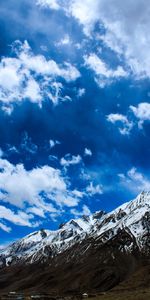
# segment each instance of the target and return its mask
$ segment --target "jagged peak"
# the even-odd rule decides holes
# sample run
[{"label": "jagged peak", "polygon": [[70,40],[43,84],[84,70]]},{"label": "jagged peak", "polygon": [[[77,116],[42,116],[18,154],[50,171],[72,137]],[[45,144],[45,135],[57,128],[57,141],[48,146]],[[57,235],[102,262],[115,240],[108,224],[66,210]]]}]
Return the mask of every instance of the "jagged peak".
[{"label": "jagged peak", "polygon": [[133,200],[129,202],[125,203],[116,209],[109,213],[106,213],[102,211],[96,211],[93,215],[91,214],[88,216],[82,216],[76,219],[72,219],[69,221],[61,225],[58,230],[53,231],[41,229],[32,233],[8,246],[5,250],[0,250],[0,258],[8,263],[9,261],[11,264],[12,257],[16,256],[16,261],[22,257],[26,261],[35,261],[42,257],[45,257],[45,251],[51,255],[55,255],[64,251],[76,243],[81,242],[84,238],[89,237],[96,238],[96,236],[100,236],[105,235],[103,242],[116,235],[119,230],[126,228],[130,231],[140,245],[143,235],[147,234],[146,229],[149,223],[149,215],[146,214],[149,213],[150,207],[150,192],[143,191]]},{"label": "jagged peak", "polygon": [[150,191],[142,191],[137,197],[135,200],[140,204],[143,203],[143,204],[146,203],[147,205],[147,201],[149,204],[150,200]]}]

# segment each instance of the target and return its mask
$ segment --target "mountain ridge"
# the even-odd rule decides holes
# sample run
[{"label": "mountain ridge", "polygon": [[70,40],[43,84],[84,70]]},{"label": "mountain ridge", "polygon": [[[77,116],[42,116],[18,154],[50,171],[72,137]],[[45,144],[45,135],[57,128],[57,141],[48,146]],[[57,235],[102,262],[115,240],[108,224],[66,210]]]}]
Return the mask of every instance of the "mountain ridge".
[{"label": "mountain ridge", "polygon": [[149,239],[150,227],[150,192],[141,192],[134,200],[125,203],[114,210],[112,212],[106,213],[102,211],[98,211],[92,215],[82,217],[77,219],[73,219],[61,225],[59,229],[55,231],[47,230],[40,230],[32,233],[8,246],[8,247],[0,251],[0,266],[1,268],[12,265],[23,263],[27,263],[45,262],[51,258],[59,255],[76,244],[81,243],[85,240],[92,238],[92,239],[97,240],[104,244],[109,242],[113,238],[123,231],[129,234],[134,241],[129,245],[126,245],[126,252],[132,252],[133,245],[137,247],[140,252],[149,253],[150,243]]},{"label": "mountain ridge", "polygon": [[[150,192],[143,192],[135,198],[135,199],[120,206],[111,212],[105,213],[101,211],[89,216],[84,216],[78,219],[72,219],[68,222],[61,225],[59,229],[55,231],[45,230],[36,231],[10,245],[5,249],[0,251],[0,295],[13,291],[30,295],[35,294],[46,294],[51,295],[51,298],[56,299],[59,295],[72,297],[68,299],[76,299],[84,293],[93,294],[98,294],[116,288],[125,287],[135,294],[135,286],[140,291],[149,289],[150,267]],[[137,278],[135,283],[132,278]]]}]

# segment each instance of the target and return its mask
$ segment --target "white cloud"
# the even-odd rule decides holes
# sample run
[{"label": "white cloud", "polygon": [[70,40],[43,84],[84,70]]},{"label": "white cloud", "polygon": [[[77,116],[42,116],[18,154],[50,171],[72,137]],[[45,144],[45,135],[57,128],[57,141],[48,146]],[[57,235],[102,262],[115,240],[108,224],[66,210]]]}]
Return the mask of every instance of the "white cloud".
[{"label": "white cloud", "polygon": [[56,144],[54,140],[50,140],[49,143],[50,144],[50,148],[56,147],[55,146]]},{"label": "white cloud", "polygon": [[[24,151],[29,153],[33,155],[36,153],[37,153],[38,149],[38,146],[32,142],[32,140],[29,136],[27,132],[25,132],[27,131],[23,132],[21,143],[19,148]],[[19,151],[20,150],[16,149],[16,147],[13,147],[9,148],[9,151],[19,153]]]},{"label": "white cloud", "polygon": [[[129,135],[134,126],[138,123],[139,130],[143,128],[143,123],[146,121],[150,121],[150,104],[146,102],[142,102],[144,103],[139,103],[137,107],[131,105],[129,108],[131,113],[132,110],[132,112],[136,118],[136,120],[131,119],[131,115],[129,120],[126,115],[118,114],[119,113],[111,114],[107,115],[107,121],[112,122],[110,123],[115,124],[117,125],[119,130],[122,135]],[[121,127],[120,125],[121,123]]]},{"label": "white cloud", "polygon": [[118,78],[125,77],[127,76],[127,74],[125,70],[120,66],[116,67],[118,68],[114,70],[109,68],[108,67],[105,63],[105,62],[100,59],[96,54],[92,53],[88,56],[86,56],[84,57],[85,61],[85,65],[87,65],[90,69],[94,71],[96,76],[96,82],[100,85],[98,86],[103,87],[108,84],[112,83],[112,81]]},{"label": "white cloud", "polygon": [[85,193],[78,190],[75,189],[75,191],[74,189],[72,193],[79,198],[83,198],[84,194]]},{"label": "white cloud", "polygon": [[[65,97],[67,96],[63,97],[61,96],[62,88],[63,90],[63,85],[59,82],[53,81],[55,82],[49,83],[51,84],[50,89],[51,90],[47,91],[47,95],[51,101],[52,101],[54,105],[56,105],[61,101],[69,100]],[[46,84],[46,89],[47,87],[47,85],[48,81]]]},{"label": "white cloud", "polygon": [[106,65],[96,54],[93,53],[88,56],[85,56],[85,63],[98,75],[102,75],[107,78],[114,77],[121,77],[126,75],[126,73],[123,69],[123,68],[119,66],[116,70],[109,69]]},{"label": "white cloud", "polygon": [[39,85],[35,80],[35,79],[31,77],[31,79],[30,77],[27,83],[27,85],[24,92],[24,96],[25,98],[29,98],[31,102],[36,103],[38,102],[39,104],[42,100],[42,97]]},{"label": "white cloud", "polygon": [[117,114],[110,114],[107,116],[107,120],[114,124],[115,123],[118,121],[125,122],[126,123],[128,121],[126,116],[122,115],[123,114],[119,114],[115,113]]},{"label": "white cloud", "polygon": [[64,177],[60,170],[51,167],[46,165],[40,168],[35,168],[31,170],[27,171],[22,164],[14,165],[8,161],[4,159],[0,159],[0,191],[1,189],[0,198],[1,202],[7,202],[20,208],[24,208],[27,203],[31,207],[41,208],[46,212],[55,212],[54,204],[60,207],[67,206],[72,207],[77,205],[79,201],[79,197],[73,193],[73,191],[69,189],[70,184],[68,178]]},{"label": "white cloud", "polygon": [[[125,63],[136,78],[150,77],[150,59],[149,52],[150,38],[149,34],[150,20],[149,16],[150,10],[146,0],[138,0],[134,1],[128,0],[125,3],[119,0],[81,0],[72,0],[64,1],[56,1],[57,5],[57,8],[62,9],[68,14],[74,17],[83,27],[84,33],[89,37],[95,37],[97,40],[101,40],[105,45],[115,51],[118,56],[122,58],[124,57]],[[94,36],[94,29],[97,24],[104,27],[104,33],[97,34]],[[41,1],[46,4],[47,0]]]},{"label": "white cloud", "polygon": [[42,218],[45,218],[45,213],[44,209],[43,209],[40,207],[41,208],[34,206],[27,209],[28,214],[29,213],[33,213],[33,214]]},{"label": "white cloud", "polygon": [[[114,124],[118,123],[119,124],[118,126],[119,130],[122,135],[126,135],[130,134],[131,129],[132,129],[134,124],[132,123],[134,122],[129,121],[127,117],[127,116],[121,114],[117,114],[118,113],[114,114],[109,114],[107,117],[107,121],[112,122],[110,123]],[[120,127],[120,123],[122,126]]]},{"label": "white cloud", "polygon": [[17,73],[17,69],[18,70],[20,66],[19,61],[15,58],[2,58],[0,67],[1,72],[0,73],[0,84],[4,89],[11,90],[19,87],[20,83],[20,78]]},{"label": "white cloud", "polygon": [[[11,228],[3,223],[0,222],[0,230],[1,228],[4,232],[5,231],[9,233],[11,230]],[[2,246],[2,248],[3,248],[3,247]]]},{"label": "white cloud", "polygon": [[86,35],[90,36],[93,34],[93,30],[96,24],[99,23],[103,24],[105,30],[105,34],[101,34],[101,40],[109,47],[119,54],[125,57],[126,63],[131,69],[133,73],[140,77],[150,76],[150,63],[149,50],[150,38],[149,34],[150,20],[149,16],[150,10],[147,1],[139,0],[135,1],[127,0],[125,3],[119,0],[94,0],[82,0],[84,1],[76,0],[69,1],[68,10],[83,26],[84,31]]},{"label": "white cloud", "polygon": [[149,191],[150,189],[150,180],[144,176],[141,172],[137,171],[138,170],[134,167],[133,167],[125,174],[118,174],[119,177],[122,185],[128,190],[130,189],[132,191],[136,193],[139,192],[144,191],[142,190]]},{"label": "white cloud", "polygon": [[0,219],[3,220],[3,219],[8,221],[17,225],[24,226],[32,227],[35,225],[29,220],[33,219],[33,215],[29,214],[27,214],[24,212],[20,210],[16,213],[15,213],[10,209],[7,208],[1,205],[0,206]]},{"label": "white cloud", "polygon": [[83,205],[82,209],[83,210],[79,211],[76,209],[71,209],[71,213],[76,217],[84,216],[88,216],[91,215],[91,212],[87,205]]},{"label": "white cloud", "polygon": [[90,215],[91,213],[90,209],[86,206],[88,205],[83,205],[83,215]]},{"label": "white cloud", "polygon": [[27,41],[22,44],[18,40],[14,45],[13,49],[17,57],[16,58],[4,57],[1,59],[0,66],[0,100],[3,105],[3,110],[10,114],[13,108],[13,103],[21,102],[27,99],[32,102],[37,103],[40,107],[45,98],[49,98],[54,104],[58,104],[59,101],[66,101],[66,98],[62,98],[60,94],[62,87],[63,87],[61,83],[56,81],[57,78],[62,78],[68,82],[73,81],[80,77],[80,73],[76,67],[65,61],[62,65],[58,65],[54,60],[48,60],[42,55],[34,55]]},{"label": "white cloud", "polygon": [[55,147],[55,146],[60,144],[60,142],[59,141],[50,139],[49,143],[50,145],[50,147],[51,149]]},{"label": "white cloud", "polygon": [[37,6],[38,5],[42,7],[47,7],[51,9],[58,10],[60,7],[57,0],[38,0],[37,2]]},{"label": "white cloud", "polygon": [[64,35],[64,36],[60,41],[56,43],[56,46],[59,46],[57,47],[62,46],[70,45],[72,42],[69,35],[68,34]]},{"label": "white cloud", "polygon": [[58,215],[57,212],[57,209],[55,208],[54,207],[51,203],[47,204],[43,204],[45,205],[41,207],[40,205],[40,207],[34,206],[27,208],[27,213],[32,213],[34,215],[38,216],[42,218],[46,218],[46,214],[44,213],[50,213],[50,218],[52,214],[53,216],[53,213],[56,213],[56,215]]},{"label": "white cloud", "polygon": [[142,102],[144,103],[139,103],[137,107],[133,106],[130,106],[130,108],[134,114],[135,116],[139,121],[138,124],[140,129],[141,128],[142,128],[144,122],[146,121],[150,121],[150,103]]},{"label": "white cloud", "polygon": [[8,143],[8,147],[7,152],[15,153],[19,153],[19,150],[14,146],[10,146]]},{"label": "white cloud", "polygon": [[86,92],[85,88],[80,88],[78,91],[77,95],[79,98],[85,95]]},{"label": "white cloud", "polygon": [[[70,188],[69,176],[65,177],[64,172],[46,165],[42,167],[38,167],[31,170],[26,170],[22,164],[14,165],[7,160],[0,158],[0,199],[1,203],[0,208],[0,228],[8,232],[11,230],[11,226],[7,226],[7,222],[20,226],[37,227],[42,222],[40,218],[48,218],[55,219],[64,212],[64,207],[68,206],[68,211],[76,207],[84,196],[86,192]],[[79,163],[81,159],[80,156],[72,156],[70,160],[63,166]],[[9,203],[10,208],[5,207],[5,203]]]},{"label": "white cloud", "polygon": [[64,155],[66,156],[62,158],[61,157],[60,164],[65,167],[69,167],[70,165],[74,165],[79,164],[82,160],[81,156],[80,155],[74,156],[75,155],[71,156],[70,154],[66,154],[68,155]]},{"label": "white cloud", "polygon": [[54,162],[58,161],[58,157],[54,155],[49,155],[49,157],[48,157],[50,161],[56,161]]},{"label": "white cloud", "polygon": [[34,72],[38,75],[44,75],[56,77],[59,76],[63,78],[67,81],[73,81],[77,79],[80,75],[79,71],[74,66],[67,62],[64,62],[63,67],[58,65],[54,60],[48,60],[42,55],[33,55],[33,54],[30,49],[28,44],[27,43],[28,47],[23,45],[22,50],[19,54],[19,59],[21,63],[28,70],[30,70]]},{"label": "white cloud", "polygon": [[100,184],[94,186],[93,183],[94,182],[90,182],[89,186],[86,187],[86,193],[88,193],[88,195],[93,196],[97,194],[102,194],[103,192],[102,186],[98,185]]},{"label": "white cloud", "polygon": [[91,31],[93,28],[96,21],[97,20],[99,20],[99,1],[85,0],[82,1],[78,0],[71,0],[70,2],[69,0],[70,6],[68,6],[68,10],[84,27],[84,31],[86,35],[90,35]]},{"label": "white cloud", "polygon": [[90,149],[86,148],[85,147],[84,154],[86,156],[92,156],[92,151]]}]

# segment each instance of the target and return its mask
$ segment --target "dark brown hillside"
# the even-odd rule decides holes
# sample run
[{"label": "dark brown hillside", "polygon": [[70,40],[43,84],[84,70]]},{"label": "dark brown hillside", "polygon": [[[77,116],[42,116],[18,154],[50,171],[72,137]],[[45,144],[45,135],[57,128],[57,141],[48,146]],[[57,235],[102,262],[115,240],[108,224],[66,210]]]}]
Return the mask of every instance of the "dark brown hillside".
[{"label": "dark brown hillside", "polygon": [[[45,292],[56,295],[79,295],[85,292],[92,294],[97,294],[101,292],[109,290],[115,287],[119,286],[119,290],[124,287],[119,285],[126,280],[127,284],[125,285],[132,288],[133,284],[131,280],[133,274],[143,267],[141,275],[141,287],[148,286],[150,281],[146,281],[145,276],[149,269],[149,266],[144,272],[145,264],[144,257],[138,251],[137,245],[130,235],[126,232],[122,231],[116,237],[111,239],[105,244],[101,243],[101,239],[94,240],[90,239],[84,240],[82,243],[76,244],[71,248],[44,264],[39,263],[30,265],[11,266],[0,270],[0,293],[3,294],[8,291],[41,292]],[[131,253],[125,251],[126,244],[130,245],[134,243]],[[140,278],[140,274],[133,278]],[[147,257],[146,259],[146,263],[148,263]],[[136,280],[134,281],[136,287]]]}]

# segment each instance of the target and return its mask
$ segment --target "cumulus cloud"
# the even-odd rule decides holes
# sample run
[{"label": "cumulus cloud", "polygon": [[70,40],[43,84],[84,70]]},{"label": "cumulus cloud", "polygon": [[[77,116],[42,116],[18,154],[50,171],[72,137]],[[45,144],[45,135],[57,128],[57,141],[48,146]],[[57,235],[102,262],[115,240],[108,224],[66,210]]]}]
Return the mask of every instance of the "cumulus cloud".
[{"label": "cumulus cloud", "polygon": [[71,209],[71,214],[72,214],[76,217],[84,216],[88,216],[92,213],[91,212],[88,206],[87,205],[83,205],[82,209],[83,210],[79,211],[76,209]]},{"label": "cumulus cloud", "polygon": [[[73,17],[82,25],[84,33],[90,38],[93,37],[98,41],[114,51],[119,58],[124,58],[124,62],[132,74],[138,79],[148,77],[150,77],[150,68],[149,47],[150,41],[149,32],[150,22],[149,15],[150,11],[146,0],[142,0],[132,1],[128,0],[124,3],[119,0],[108,0],[107,2],[104,0],[82,0],[84,1],[76,0],[62,1],[56,0],[56,5],[57,9],[61,9],[68,15]],[[114,76],[118,76],[119,73],[123,74],[123,69],[120,68],[115,70]],[[95,33],[95,29],[99,25],[103,30]],[[47,5],[48,0],[41,0],[43,4]]]},{"label": "cumulus cloud", "polygon": [[78,20],[83,26],[85,34],[89,36],[94,27],[95,23],[95,22],[99,21],[99,2],[101,2],[97,0],[93,2],[92,0],[87,0],[81,1],[77,0],[71,0],[70,2],[69,0],[68,12]]},{"label": "cumulus cloud", "polygon": [[85,88],[80,88],[77,93],[77,97],[79,97],[79,98],[85,95],[86,91]]},{"label": "cumulus cloud", "polygon": [[60,144],[61,143],[57,140],[53,140],[51,139],[50,138],[49,143],[51,149],[55,147],[55,146]]},{"label": "cumulus cloud", "polygon": [[134,114],[137,119],[139,120],[138,122],[139,128],[142,128],[143,127],[143,123],[146,121],[150,121],[150,103],[144,102],[143,103],[139,103],[137,107],[133,106],[130,106],[130,108]]},{"label": "cumulus cloud", "polygon": [[40,168],[36,168],[29,171],[25,170],[24,166],[22,164],[14,165],[8,161],[4,159],[0,159],[0,186],[1,192],[0,196],[2,201],[8,202],[19,207],[24,207],[25,202],[36,205],[42,207],[43,203],[43,198],[39,195],[43,190],[47,195],[52,192],[56,190],[60,192],[65,191],[67,187],[65,182],[61,176],[60,171],[52,168],[48,166],[44,166]]},{"label": "cumulus cloud", "polygon": [[12,210],[5,207],[1,205],[0,206],[0,219],[2,220],[6,220],[17,225],[23,226],[34,227],[34,225],[38,225],[30,220],[33,219],[33,215],[31,214],[27,214],[24,212],[20,210],[16,213],[12,211]]},{"label": "cumulus cloud", "polygon": [[80,75],[79,71],[74,66],[67,62],[64,62],[63,66],[59,66],[54,60],[48,60],[42,55],[35,55],[32,53],[30,48],[27,42],[26,41],[24,45],[22,45],[21,50],[19,54],[19,58],[21,62],[27,69],[28,70],[30,70],[34,72],[38,75],[58,77],[57,76],[64,78],[68,82],[76,80]]},{"label": "cumulus cloud", "polygon": [[86,187],[86,193],[87,191],[88,195],[93,196],[97,194],[102,194],[103,192],[102,185],[101,187],[98,183],[98,185],[94,185],[93,182],[89,182],[91,183]]},{"label": "cumulus cloud", "polygon": [[85,65],[86,65],[92,70],[93,70],[96,76],[95,79],[98,84],[100,87],[104,87],[106,85],[111,83],[118,78],[125,77],[127,76],[127,72],[120,66],[116,67],[118,68],[114,70],[109,68],[108,67],[105,63],[105,62],[100,59],[96,54],[92,53],[88,56],[86,56],[84,57],[85,61]]},{"label": "cumulus cloud", "polygon": [[30,99],[30,101],[34,103],[34,102],[36,103],[38,102],[39,104],[42,100],[42,97],[40,87],[39,85],[31,75],[31,78],[28,78],[27,86],[26,87],[24,91],[24,98]]},{"label": "cumulus cloud", "polygon": [[117,123],[122,125],[122,127],[118,126],[119,130],[119,131],[122,135],[126,135],[130,134],[131,129],[132,129],[134,124],[132,123],[134,122],[129,121],[127,117],[127,116],[121,114],[117,114],[118,113],[114,114],[109,114],[107,117],[107,121],[112,122],[110,123],[115,124]]},{"label": "cumulus cloud", "polygon": [[[77,206],[80,200],[83,196],[82,192],[75,190],[71,190],[70,183],[68,178],[64,177],[63,173],[59,170],[46,165],[42,167],[38,167],[31,170],[26,170],[22,164],[15,165],[11,164],[8,160],[0,159],[0,199],[1,203],[9,203],[13,207],[17,208],[17,213],[1,205],[0,208],[0,219],[4,219],[15,224],[22,226],[36,226],[39,224],[35,222],[35,216],[40,216],[38,217],[44,218],[47,216],[53,217],[54,215],[58,217],[58,214],[63,212],[63,207],[68,207],[68,209]],[[58,210],[58,206],[59,208],[59,213]]]},{"label": "cumulus cloud", "polygon": [[[84,1],[76,0],[70,0],[66,2],[62,1],[60,6],[58,1],[56,1],[58,7],[75,18],[83,27],[84,33],[89,37],[93,37],[95,26],[98,24],[104,27],[103,33],[96,35],[97,40],[102,42],[111,49],[120,57],[124,57],[126,65],[128,65],[132,73],[138,77],[136,78],[150,77],[150,66],[149,49],[150,39],[149,35],[150,19],[149,17],[150,9],[147,4],[147,1],[140,0],[134,1],[128,0],[124,3],[119,0],[108,0],[107,2],[104,0],[82,0]],[[41,1],[46,4],[47,0]]]},{"label": "cumulus cloud", "polygon": [[[125,115],[116,113],[112,113],[106,116],[107,120],[107,121],[117,125],[120,133],[123,135],[129,135],[134,126],[135,126],[138,124],[139,129],[142,129],[143,127],[144,122],[149,121],[150,121],[150,104],[146,102],[141,102],[143,103],[139,103],[137,107],[135,106],[130,105],[129,107],[129,111],[127,112],[130,112],[129,118]],[[130,113],[132,112],[133,114]]]},{"label": "cumulus cloud", "polygon": [[56,45],[57,47],[71,45],[72,43],[72,42],[69,35],[67,34],[65,34],[63,38],[59,41],[56,43]]},{"label": "cumulus cloud", "polygon": [[120,179],[121,184],[129,190],[129,189],[135,193],[143,191],[143,190],[148,191],[150,190],[150,180],[147,178],[140,172],[134,167],[132,167],[126,174],[120,173],[122,174],[118,174],[118,175]]},{"label": "cumulus cloud", "polygon": [[16,57],[2,57],[0,64],[0,100],[3,104],[3,108],[7,113],[11,113],[12,109],[12,104],[17,103],[23,101],[27,99],[33,103],[37,103],[40,107],[43,101],[47,98],[51,100],[54,104],[58,104],[59,101],[63,101],[68,100],[65,98],[62,99],[60,92],[63,87],[61,82],[55,80],[58,78],[63,78],[66,82],[75,81],[80,75],[80,74],[76,67],[65,61],[62,65],[58,65],[54,60],[48,60],[42,55],[34,55],[27,41],[25,41],[23,45],[21,42],[17,41],[14,45],[13,49]]},{"label": "cumulus cloud", "polygon": [[64,155],[66,156],[62,158],[61,157],[60,164],[65,167],[69,167],[70,165],[74,165],[79,164],[82,160],[81,156],[80,155],[74,156],[75,155],[71,156],[70,154],[66,154],[68,155]]},{"label": "cumulus cloud", "polygon": [[84,154],[86,156],[92,156],[92,151],[90,149],[86,148],[85,147]]}]

